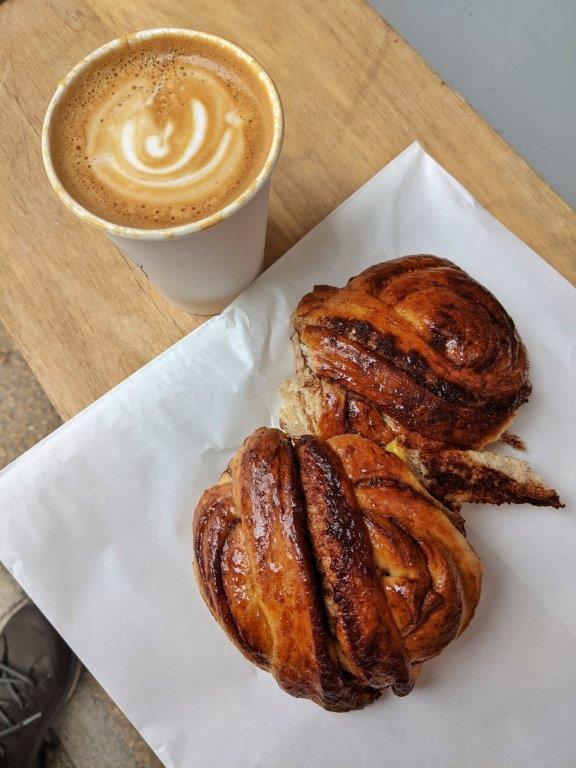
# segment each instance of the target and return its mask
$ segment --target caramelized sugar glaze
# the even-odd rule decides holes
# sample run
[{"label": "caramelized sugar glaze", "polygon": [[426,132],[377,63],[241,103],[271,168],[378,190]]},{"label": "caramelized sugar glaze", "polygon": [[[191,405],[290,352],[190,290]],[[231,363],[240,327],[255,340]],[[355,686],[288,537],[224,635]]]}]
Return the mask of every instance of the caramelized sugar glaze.
[{"label": "caramelized sugar glaze", "polygon": [[140,228],[166,228],[200,220],[223,208],[249,186],[264,165],[272,140],[272,111],[266,89],[250,66],[214,41],[170,35],[144,40],[128,39],[121,48],[92,63],[69,88],[55,111],[50,143],[56,172],[69,194],[87,210],[113,223]]},{"label": "caramelized sugar glaze", "polygon": [[302,299],[294,313],[295,345],[302,382],[319,380],[325,384],[325,402],[318,433],[325,437],[349,431],[358,432],[384,444],[399,434],[408,444],[442,447],[477,448],[495,440],[512,420],[516,410],[530,395],[527,355],[513,322],[496,298],[455,264],[435,256],[421,255],[397,259],[373,266],[349,281],[343,289],[319,285]]},{"label": "caramelized sugar glaze", "polygon": [[461,531],[452,523],[449,512],[431,499],[400,459],[359,435],[342,435],[326,442],[308,435],[293,441],[278,429],[261,428],[246,440],[218,485],[206,490],[194,513],[195,574],[205,601],[221,627],[249,660],[272,673],[281,687],[292,695],[309,698],[328,710],[345,711],[364,707],[388,687],[399,696],[411,691],[420,663],[436,655],[464,630],[474,614],[481,590],[481,562]]}]

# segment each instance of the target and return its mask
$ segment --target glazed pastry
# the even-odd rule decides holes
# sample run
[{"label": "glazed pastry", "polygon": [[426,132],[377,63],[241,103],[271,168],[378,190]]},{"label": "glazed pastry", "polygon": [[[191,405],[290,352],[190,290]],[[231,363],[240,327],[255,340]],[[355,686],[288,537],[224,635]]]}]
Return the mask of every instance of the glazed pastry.
[{"label": "glazed pastry", "polygon": [[452,522],[451,513],[432,498],[398,457],[358,435],[342,435],[326,441],[308,435],[293,440],[280,430],[262,428],[247,439],[216,486],[205,491],[194,513],[195,571],[200,590],[212,614],[246,658],[273,674],[280,686],[290,694],[311,699],[329,711],[345,711],[364,707],[389,687],[397,696],[409,694],[421,663],[434,656],[462,632],[472,618],[480,595],[482,565],[462,532]]},{"label": "glazed pastry", "polygon": [[[464,501],[510,502],[561,505],[558,495],[529,470],[525,462],[477,453],[484,445],[499,440],[530,393],[526,352],[510,317],[495,297],[450,261],[422,254],[393,260],[369,268],[340,289],[319,285],[301,300],[293,316],[297,378],[283,384],[284,403],[279,422],[292,435],[311,433],[325,438],[344,433],[357,433],[386,446],[392,441],[407,449],[401,454],[431,491],[455,507]],[[451,472],[449,460],[455,461],[453,480],[446,476]]]},{"label": "glazed pastry", "polygon": [[528,399],[530,390],[526,352],[511,319],[496,299],[462,270],[447,260],[423,255],[392,260],[369,268],[340,289],[318,286],[301,300],[293,316],[296,349],[300,365],[322,381],[339,387],[351,398],[351,403],[338,402],[339,418],[354,418],[358,403],[365,403],[378,409],[390,429],[411,444],[431,447],[478,448],[496,440],[512,420],[517,408]]}]

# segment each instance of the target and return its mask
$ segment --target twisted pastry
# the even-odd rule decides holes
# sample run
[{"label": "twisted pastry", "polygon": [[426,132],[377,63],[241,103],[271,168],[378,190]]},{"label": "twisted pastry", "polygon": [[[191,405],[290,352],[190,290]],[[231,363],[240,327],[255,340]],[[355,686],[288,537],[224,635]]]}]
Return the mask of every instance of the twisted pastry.
[{"label": "twisted pastry", "polygon": [[306,364],[314,375],[345,390],[352,395],[349,417],[371,417],[357,402],[374,405],[411,444],[443,447],[478,448],[498,438],[514,416],[516,409],[528,399],[530,391],[526,353],[512,320],[494,296],[451,262],[433,256],[421,255],[401,258],[371,267],[353,279],[342,289],[318,286],[301,300],[293,316],[296,339]]},{"label": "twisted pastry", "polygon": [[205,491],[194,513],[195,573],[204,600],[229,637],[249,660],[272,673],[283,690],[296,696],[309,698],[330,711],[345,711],[364,707],[389,686],[396,695],[409,694],[420,663],[436,655],[468,625],[479,600],[482,568],[476,553],[450,520],[449,513],[429,496],[400,459],[360,436],[342,435],[326,442],[310,435],[293,440],[280,430],[261,428],[246,440],[217,485]]},{"label": "twisted pastry", "polygon": [[400,447],[397,451],[431,492],[456,508],[462,501],[530,503],[561,506],[558,495],[516,458],[502,462],[496,456],[470,451],[499,439],[531,392],[526,352],[510,317],[495,297],[454,264],[434,256],[422,255],[401,258],[370,267],[341,289],[318,285],[301,300],[293,315],[297,380],[283,383],[284,404],[279,422],[291,434],[313,433],[326,439],[342,433],[358,433],[385,446],[394,440]]}]

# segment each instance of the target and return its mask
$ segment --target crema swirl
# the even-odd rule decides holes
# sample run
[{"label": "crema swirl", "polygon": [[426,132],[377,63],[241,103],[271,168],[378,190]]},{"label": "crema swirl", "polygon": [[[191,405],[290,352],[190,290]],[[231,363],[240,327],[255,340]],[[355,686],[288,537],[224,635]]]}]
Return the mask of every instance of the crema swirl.
[{"label": "crema swirl", "polygon": [[125,47],[91,66],[68,91],[55,116],[51,139],[56,171],[65,188],[83,207],[113,223],[142,228],[164,228],[196,221],[220,210],[251,184],[264,164],[271,140],[271,111],[261,84],[246,63],[232,58],[226,49],[208,41],[166,36],[147,41],[127,42]]}]

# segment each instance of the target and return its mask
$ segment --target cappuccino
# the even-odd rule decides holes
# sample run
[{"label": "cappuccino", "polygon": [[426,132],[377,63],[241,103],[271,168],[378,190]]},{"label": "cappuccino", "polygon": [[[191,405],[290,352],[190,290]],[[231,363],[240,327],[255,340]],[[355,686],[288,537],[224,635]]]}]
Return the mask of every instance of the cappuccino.
[{"label": "cappuccino", "polygon": [[168,34],[143,40],[128,38],[123,46],[91,64],[68,89],[53,113],[49,145],[55,172],[67,192],[88,211],[111,223],[142,229],[163,229],[199,221],[225,208],[254,182],[270,153],[274,124],[269,95],[257,73],[244,61],[213,40]]}]

